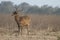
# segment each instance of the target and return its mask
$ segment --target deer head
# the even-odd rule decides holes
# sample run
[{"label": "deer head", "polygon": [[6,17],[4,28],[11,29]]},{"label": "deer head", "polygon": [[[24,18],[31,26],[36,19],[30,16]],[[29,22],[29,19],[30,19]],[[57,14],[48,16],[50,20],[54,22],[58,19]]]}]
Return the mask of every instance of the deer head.
[{"label": "deer head", "polygon": [[19,7],[15,5],[15,8],[14,6],[15,10],[12,15],[13,16],[17,15],[19,13],[17,12],[22,12],[23,10],[23,8],[19,10],[18,7],[19,9]]},{"label": "deer head", "polygon": [[15,10],[12,15],[13,16],[17,15],[18,13],[18,9],[15,5]]}]

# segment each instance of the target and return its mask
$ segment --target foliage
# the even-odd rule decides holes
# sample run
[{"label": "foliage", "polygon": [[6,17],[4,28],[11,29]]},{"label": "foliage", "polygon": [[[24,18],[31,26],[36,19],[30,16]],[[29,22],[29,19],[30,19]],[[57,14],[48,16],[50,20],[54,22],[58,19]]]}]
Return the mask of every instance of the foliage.
[{"label": "foliage", "polygon": [[[37,14],[35,13],[42,14],[60,14],[60,8],[58,7],[54,7],[46,5],[44,5],[40,7],[36,6],[38,5],[33,5],[33,6],[25,2],[22,3],[18,5],[17,5],[19,11],[22,10],[22,12],[27,13],[33,13]],[[14,11],[15,9],[16,4],[15,6],[13,3],[14,2],[8,1],[2,1],[0,4],[0,13],[10,13]]]}]

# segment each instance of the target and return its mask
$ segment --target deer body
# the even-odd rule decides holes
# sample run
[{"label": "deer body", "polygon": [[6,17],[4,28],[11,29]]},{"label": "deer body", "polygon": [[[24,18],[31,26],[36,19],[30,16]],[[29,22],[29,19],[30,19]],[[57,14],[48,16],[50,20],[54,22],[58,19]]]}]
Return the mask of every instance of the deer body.
[{"label": "deer body", "polygon": [[26,27],[27,29],[27,34],[28,32],[28,28],[30,24],[31,18],[28,16],[19,16],[17,12],[14,12],[13,14],[16,22],[18,26],[18,32],[20,32],[20,30],[22,35],[22,32],[23,27]]},{"label": "deer body", "polygon": [[29,25],[30,21],[30,18],[27,16],[21,16],[19,22],[20,20],[20,24],[24,26],[25,26]]}]

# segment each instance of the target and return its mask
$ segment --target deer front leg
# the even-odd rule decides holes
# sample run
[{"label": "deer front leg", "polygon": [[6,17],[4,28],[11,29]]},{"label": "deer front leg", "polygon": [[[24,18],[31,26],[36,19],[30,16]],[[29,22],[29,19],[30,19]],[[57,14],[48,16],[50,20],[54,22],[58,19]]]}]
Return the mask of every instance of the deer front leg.
[{"label": "deer front leg", "polygon": [[18,36],[20,32],[20,25],[18,25]]}]

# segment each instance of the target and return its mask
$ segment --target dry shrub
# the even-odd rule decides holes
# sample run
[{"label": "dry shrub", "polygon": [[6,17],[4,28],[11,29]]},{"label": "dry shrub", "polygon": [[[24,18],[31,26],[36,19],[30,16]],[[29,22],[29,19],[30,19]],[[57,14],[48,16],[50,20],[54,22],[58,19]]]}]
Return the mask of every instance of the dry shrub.
[{"label": "dry shrub", "polygon": [[[45,15],[33,14],[27,14],[31,17],[32,21],[31,19],[31,26],[30,24],[31,28],[29,29],[36,30],[48,30],[46,29],[54,31],[60,31],[60,15]],[[11,14],[0,14],[0,28],[10,29],[8,30],[10,31],[11,30],[12,31],[17,29],[17,25],[15,21],[14,22],[14,18],[15,17],[11,16]]]}]

